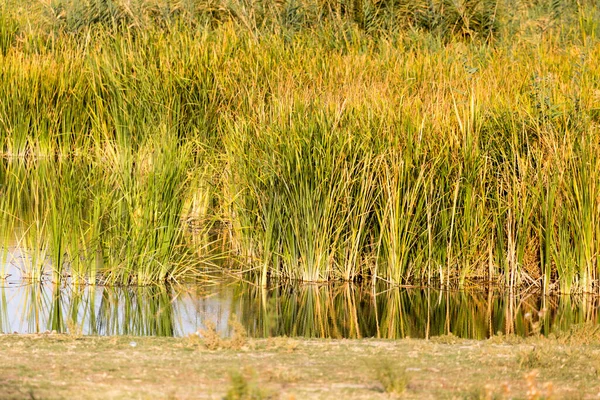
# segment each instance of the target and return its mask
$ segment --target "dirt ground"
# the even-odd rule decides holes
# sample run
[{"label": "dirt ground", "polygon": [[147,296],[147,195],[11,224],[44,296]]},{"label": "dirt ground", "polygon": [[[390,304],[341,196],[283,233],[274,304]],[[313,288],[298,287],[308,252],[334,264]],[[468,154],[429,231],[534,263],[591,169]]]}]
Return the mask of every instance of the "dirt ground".
[{"label": "dirt ground", "polygon": [[523,398],[530,399],[597,398],[600,394],[600,334],[595,327],[585,326],[559,336],[522,338],[500,336],[484,341],[463,340],[447,335],[427,340],[406,339],[393,341],[365,339],[361,340],[250,339],[241,336],[228,340],[208,335],[202,338],[195,335],[183,338],[95,337],[60,334],[28,335],[0,335],[0,399],[327,399],[377,399],[400,398],[496,399]]}]

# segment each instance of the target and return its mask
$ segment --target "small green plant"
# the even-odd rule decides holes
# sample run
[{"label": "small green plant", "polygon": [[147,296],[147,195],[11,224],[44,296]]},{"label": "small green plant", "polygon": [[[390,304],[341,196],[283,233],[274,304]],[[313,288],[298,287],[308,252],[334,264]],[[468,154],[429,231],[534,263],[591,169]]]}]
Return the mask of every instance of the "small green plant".
[{"label": "small green plant", "polygon": [[270,398],[262,391],[246,376],[247,374],[254,375],[251,371],[244,374],[238,371],[230,373],[231,385],[224,398],[224,400],[260,400]]},{"label": "small green plant", "polygon": [[405,391],[408,383],[408,379],[405,368],[394,364],[389,361],[385,361],[377,368],[377,379],[386,393],[395,394],[400,394]]}]

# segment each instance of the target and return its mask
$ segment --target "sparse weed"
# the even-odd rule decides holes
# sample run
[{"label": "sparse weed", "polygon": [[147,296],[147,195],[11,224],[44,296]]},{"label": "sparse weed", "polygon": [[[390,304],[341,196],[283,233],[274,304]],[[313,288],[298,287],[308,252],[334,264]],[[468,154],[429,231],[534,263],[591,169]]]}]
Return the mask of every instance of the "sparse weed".
[{"label": "sparse weed", "polygon": [[246,329],[241,323],[237,320],[235,315],[232,315],[230,319],[230,326],[232,329],[232,336],[230,342],[230,348],[238,350],[248,345],[248,339]]},{"label": "sparse weed", "polygon": [[210,350],[218,350],[225,349],[238,350],[242,349],[248,345],[248,340],[246,331],[243,325],[235,319],[235,315],[233,315],[230,321],[230,326],[232,329],[232,334],[230,338],[222,338],[216,330],[216,326],[213,321],[207,320],[205,322],[205,329],[199,330],[197,336],[201,337],[203,346]]},{"label": "sparse weed", "polygon": [[534,346],[532,349],[524,350],[520,352],[517,356],[517,361],[520,368],[526,370],[530,370],[543,367],[547,365],[548,361],[545,356],[543,350],[538,347]]},{"label": "sparse weed", "polygon": [[220,336],[216,330],[216,326],[213,321],[208,320],[204,322],[205,328],[198,331],[198,336],[202,337],[202,344],[209,350],[217,350],[221,349],[226,348],[227,342]]}]

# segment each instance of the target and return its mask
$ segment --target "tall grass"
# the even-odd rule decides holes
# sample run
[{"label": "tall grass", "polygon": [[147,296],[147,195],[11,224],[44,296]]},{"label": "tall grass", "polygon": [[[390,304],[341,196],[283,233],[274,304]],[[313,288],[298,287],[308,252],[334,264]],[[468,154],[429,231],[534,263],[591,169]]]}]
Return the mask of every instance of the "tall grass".
[{"label": "tall grass", "polygon": [[407,285],[465,286],[474,281],[496,282],[512,288],[534,286],[566,292],[598,290],[598,134],[600,90],[598,86],[598,7],[594,2],[448,1],[322,1],[92,0],[81,2],[64,0],[47,3],[5,1],[0,9],[0,146],[3,157],[0,207],[5,251],[15,242],[29,259],[26,275],[37,280],[50,273],[54,279],[85,283],[145,284],[207,274],[213,265],[215,250],[228,258],[224,268],[245,272],[262,286],[275,277],[311,281],[372,279]]}]

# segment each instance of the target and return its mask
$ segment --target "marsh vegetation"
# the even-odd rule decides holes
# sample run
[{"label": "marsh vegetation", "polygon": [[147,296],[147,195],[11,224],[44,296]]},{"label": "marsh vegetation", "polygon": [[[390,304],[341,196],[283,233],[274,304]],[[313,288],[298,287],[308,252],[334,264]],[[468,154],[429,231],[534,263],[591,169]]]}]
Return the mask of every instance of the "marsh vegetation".
[{"label": "marsh vegetation", "polygon": [[65,0],[29,1],[3,0],[0,9],[0,233],[4,251],[23,255],[23,277],[76,283],[145,284],[207,277],[224,270],[263,285],[270,279],[372,281],[460,288],[472,282],[567,293],[600,291],[600,163],[599,152],[600,92],[600,9],[595,1],[467,0],[463,1],[339,0],[226,1],[222,0]]}]

